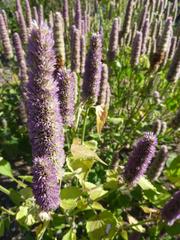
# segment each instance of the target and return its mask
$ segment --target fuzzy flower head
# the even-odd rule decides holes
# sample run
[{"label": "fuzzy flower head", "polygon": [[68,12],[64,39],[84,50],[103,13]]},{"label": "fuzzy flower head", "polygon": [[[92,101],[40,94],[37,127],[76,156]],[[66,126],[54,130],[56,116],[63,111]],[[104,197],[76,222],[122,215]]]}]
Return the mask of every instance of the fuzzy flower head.
[{"label": "fuzzy flower head", "polygon": [[71,70],[60,69],[56,71],[55,76],[56,80],[58,84],[58,90],[59,88],[58,94],[60,105],[60,112],[63,119],[63,123],[69,126],[71,126],[74,124],[75,116],[74,112],[76,95],[76,86],[77,82],[76,75],[75,73],[70,71]]},{"label": "fuzzy flower head", "polygon": [[74,71],[78,73],[80,72],[80,31],[75,27],[77,26],[73,25],[71,31],[71,70]]},{"label": "fuzzy flower head", "polygon": [[130,30],[132,17],[134,5],[134,0],[129,0],[127,6],[125,16],[123,25],[122,30],[122,35],[123,35],[129,32]]},{"label": "fuzzy flower head", "polygon": [[98,100],[98,104],[101,105],[105,105],[106,103],[107,90],[108,86],[108,76],[109,78],[108,70],[108,66],[106,64],[102,64],[101,80],[99,95]]},{"label": "fuzzy flower head", "polygon": [[155,135],[151,132],[146,132],[142,138],[140,138],[129,157],[128,162],[125,168],[124,177],[124,178],[128,183],[133,185],[138,181],[140,177],[144,175],[151,161],[154,156],[157,143],[157,139]]},{"label": "fuzzy flower head", "polygon": [[113,60],[115,57],[118,51],[118,46],[119,38],[118,40],[119,34],[119,19],[117,18],[115,18],[112,26],[111,35],[110,33],[109,47],[108,56],[109,60]]},{"label": "fuzzy flower head", "polygon": [[176,220],[180,219],[180,190],[176,192],[173,196],[165,205],[161,212],[162,217],[168,224],[169,225],[173,225]]},{"label": "fuzzy flower head", "polygon": [[175,82],[179,80],[180,78],[180,41],[179,43],[175,53],[171,64],[167,75],[167,80],[170,82]]},{"label": "fuzzy flower head", "polygon": [[82,17],[81,10],[81,4],[80,0],[76,0],[75,7],[75,24],[77,29],[81,32],[81,21]]},{"label": "fuzzy flower head", "polygon": [[54,79],[54,73],[56,60],[55,58],[54,45],[53,34],[49,27],[45,24],[38,25],[34,22],[29,39],[27,59],[28,60],[29,74],[29,81],[27,85],[28,95],[28,100],[27,104],[28,110],[28,125],[30,137],[32,148],[33,158],[44,156],[49,156],[51,160],[59,166],[63,166],[64,160],[64,152],[63,148],[64,144],[64,139],[62,122],[59,107],[58,95],[57,94],[58,90],[57,83]]},{"label": "fuzzy flower head", "polygon": [[168,150],[167,146],[163,145],[157,154],[152,162],[148,171],[148,177],[153,180],[157,180],[161,174],[164,168],[168,155]]},{"label": "fuzzy flower head", "polygon": [[40,207],[41,209],[45,211],[56,210],[58,207],[60,203],[59,197],[60,193],[60,188],[58,183],[58,179],[56,169],[53,164],[51,160],[47,157],[41,157],[39,158],[35,158],[33,162],[33,166],[32,170],[33,180],[32,186],[34,195],[37,203]]},{"label": "fuzzy flower head", "polygon": [[134,66],[138,65],[141,52],[142,40],[142,32],[137,31],[136,35],[133,41],[132,47],[131,60],[131,65]]},{"label": "fuzzy flower head", "polygon": [[101,59],[102,61],[102,39],[100,34],[98,32],[97,34],[93,34],[91,38],[90,47],[88,53],[86,57],[85,68],[84,78],[83,85],[83,96],[85,100],[89,99],[90,98],[92,99],[94,103],[96,103],[98,96],[99,93],[101,76],[102,64]]}]

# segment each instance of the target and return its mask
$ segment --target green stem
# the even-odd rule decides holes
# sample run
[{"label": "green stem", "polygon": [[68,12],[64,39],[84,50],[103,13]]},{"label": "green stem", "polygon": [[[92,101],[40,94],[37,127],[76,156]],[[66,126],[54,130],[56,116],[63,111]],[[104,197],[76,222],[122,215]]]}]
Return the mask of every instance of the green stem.
[{"label": "green stem", "polygon": [[3,212],[4,212],[8,214],[9,215],[15,216],[14,215],[16,214],[14,212],[9,209],[7,209],[3,207],[0,208]]},{"label": "green stem", "polygon": [[0,186],[0,191],[6,194],[6,195],[10,195],[10,191],[2,186],[1,184]]},{"label": "green stem", "polygon": [[83,124],[83,129],[81,143],[83,144],[85,136],[86,129],[87,119],[89,111],[89,107],[87,107],[86,110]]}]

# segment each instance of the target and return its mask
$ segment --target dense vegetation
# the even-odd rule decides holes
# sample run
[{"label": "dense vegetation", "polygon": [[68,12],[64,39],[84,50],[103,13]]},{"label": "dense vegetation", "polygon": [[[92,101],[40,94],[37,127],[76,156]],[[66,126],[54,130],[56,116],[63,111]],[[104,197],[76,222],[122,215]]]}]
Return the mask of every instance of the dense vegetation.
[{"label": "dense vegetation", "polygon": [[75,0],[64,1],[52,0],[1,0],[0,5],[0,163],[0,238],[4,240],[9,239],[29,239],[62,240],[88,239],[92,240],[109,239],[121,240],[136,239],[157,239],[172,240],[180,238],[180,144],[179,140],[180,134],[180,37],[179,6],[178,1],[158,0],[121,0],[117,1]]}]

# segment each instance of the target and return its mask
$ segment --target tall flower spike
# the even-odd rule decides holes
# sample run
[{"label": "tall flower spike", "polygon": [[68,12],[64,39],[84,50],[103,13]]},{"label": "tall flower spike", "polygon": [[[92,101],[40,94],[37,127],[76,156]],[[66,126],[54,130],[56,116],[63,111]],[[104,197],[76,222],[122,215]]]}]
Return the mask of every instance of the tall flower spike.
[{"label": "tall flower spike", "polygon": [[54,45],[53,34],[50,28],[45,24],[36,25],[38,24],[34,22],[29,39],[28,48],[28,52],[27,56],[29,71],[29,81],[27,85],[28,95],[27,108],[28,106],[28,125],[30,138],[32,149],[33,158],[40,158],[46,156],[60,168],[59,171],[63,165],[65,160],[63,146],[64,148],[64,139],[62,121],[59,109],[59,104],[57,92],[58,92],[57,82],[54,79],[55,64],[56,62],[54,49]]},{"label": "tall flower spike", "polygon": [[177,42],[177,38],[175,35],[173,38],[172,36],[171,43],[171,44],[168,58],[171,59],[173,58],[176,48]]},{"label": "tall flower spike", "polygon": [[142,33],[138,31],[137,31],[136,35],[133,41],[132,47],[131,60],[131,65],[134,66],[138,65],[139,61],[140,54],[141,54],[142,38]]},{"label": "tall flower spike", "polygon": [[48,23],[50,28],[53,29],[54,25],[54,18],[53,13],[51,10],[49,13]]},{"label": "tall flower spike", "polygon": [[138,27],[138,31],[142,31],[146,18],[147,18],[148,5],[147,3],[141,13]]},{"label": "tall flower spike", "polygon": [[60,196],[60,188],[58,182],[58,178],[56,169],[54,165],[50,159],[46,156],[41,156],[43,157],[38,157],[33,160],[33,165],[32,169],[33,181],[32,183],[33,193],[35,197],[37,203],[41,208],[43,211],[47,211],[48,212],[52,210],[56,210],[58,207],[60,203],[59,194]]},{"label": "tall flower spike", "polygon": [[154,123],[153,125],[153,129],[152,129],[154,134],[159,135],[161,131],[161,120],[157,119]]},{"label": "tall flower spike", "polygon": [[19,11],[17,12],[18,16],[18,20],[17,18],[20,30],[20,34],[22,42],[26,44],[28,40],[28,37],[27,28],[24,16],[22,11]]},{"label": "tall flower spike", "polygon": [[2,17],[3,16],[6,27],[8,30],[8,20],[6,12],[3,8],[0,12],[1,15],[2,13]]},{"label": "tall flower spike", "polygon": [[64,21],[62,16],[61,13],[57,12],[55,13],[54,22],[54,33],[55,45],[56,55],[59,67],[64,66],[65,62],[65,52],[64,35]]},{"label": "tall flower spike", "polygon": [[16,54],[18,65],[19,63],[20,71],[20,78],[22,82],[23,88],[24,86],[27,82],[28,80],[27,67],[26,63],[25,54],[23,49],[21,40],[18,33],[14,33],[13,36],[13,42]]},{"label": "tall flower spike", "polygon": [[180,79],[180,41],[179,43],[174,56],[167,75],[167,80],[170,82],[174,82]]},{"label": "tall flower spike", "polygon": [[71,31],[71,70],[76,72],[79,73],[80,71],[80,33],[78,29],[73,25]]},{"label": "tall flower spike", "polygon": [[173,225],[176,220],[180,219],[180,190],[176,192],[173,196],[165,205],[161,212],[162,217],[168,224],[169,225]]},{"label": "tall flower spike", "polygon": [[147,48],[147,44],[149,32],[149,19],[146,19],[143,26],[142,31],[143,36],[142,37],[142,46],[141,53],[144,54],[146,53]]},{"label": "tall flower spike", "polygon": [[166,161],[168,157],[168,150],[167,146],[162,146],[158,153],[157,154],[152,162],[152,163],[149,168],[148,172],[148,176],[150,179],[155,181],[156,180],[159,178],[164,168]]},{"label": "tall flower spike", "polygon": [[81,21],[82,17],[81,12],[81,4],[80,0],[76,0],[75,7],[75,25],[77,29],[81,32]]},{"label": "tall flower spike", "polygon": [[151,161],[154,156],[157,143],[157,139],[155,135],[151,132],[147,132],[149,133],[145,133],[144,135],[137,143],[129,157],[127,165],[125,167],[124,178],[129,184],[134,185],[138,181],[140,177],[144,175]]},{"label": "tall flower spike", "polygon": [[40,3],[38,11],[39,23],[40,24],[44,22],[44,11],[42,3],[41,5]]},{"label": "tall flower spike", "polygon": [[36,6],[33,6],[33,16],[34,20],[38,23],[39,22],[39,18],[38,13]]},{"label": "tall flower spike", "polygon": [[73,126],[75,118],[74,112],[76,96],[76,86],[77,82],[76,75],[75,73],[70,71],[71,70],[60,69],[58,70],[57,70],[55,74],[55,78],[58,83],[58,87],[59,89],[58,94],[60,105],[60,112],[63,119],[63,123],[66,125],[71,126]]},{"label": "tall flower spike", "polygon": [[63,16],[66,27],[70,26],[69,25],[69,13],[68,4],[68,0],[64,0],[63,3]]},{"label": "tall flower spike", "polygon": [[106,103],[107,92],[108,84],[108,66],[106,64],[102,64],[101,80],[99,95],[98,100],[98,104],[101,105],[105,105]]},{"label": "tall flower spike", "polygon": [[25,0],[26,12],[27,27],[30,28],[31,28],[32,24],[32,17],[30,5],[29,0]]},{"label": "tall flower spike", "polygon": [[156,71],[163,62],[166,56],[166,53],[168,50],[169,45],[171,40],[172,34],[172,18],[168,18],[166,22],[164,30],[162,35],[160,39],[160,41],[158,41],[156,53],[153,54],[151,60],[150,58],[151,65],[151,69],[152,71]]},{"label": "tall flower spike", "polygon": [[80,51],[81,63],[80,70],[81,74],[83,74],[85,70],[85,66],[86,52],[86,42],[85,37],[86,36],[82,35],[80,41],[81,41],[80,44]]},{"label": "tall flower spike", "polygon": [[0,35],[2,42],[4,54],[6,59],[11,59],[13,57],[13,53],[11,44],[8,32],[8,28],[7,30],[6,25],[3,17],[1,13],[0,14]]},{"label": "tall flower spike", "polygon": [[118,44],[119,40],[118,42],[119,38],[118,40],[119,34],[119,19],[117,18],[115,18],[113,22],[113,23],[110,36],[109,43],[108,58],[110,61],[114,60],[115,56],[117,55],[118,49]]},{"label": "tall flower spike", "polygon": [[83,96],[84,100],[91,99],[92,99],[93,102],[96,103],[98,98],[99,93],[101,76],[102,64],[101,62],[102,58],[102,39],[100,34],[98,33],[92,35],[90,43],[90,47],[88,53],[86,57],[85,68],[84,78],[83,85]]},{"label": "tall flower spike", "polygon": [[131,22],[133,11],[134,4],[134,0],[129,0],[127,6],[124,20],[122,30],[122,35],[123,35],[129,32],[130,30]]}]

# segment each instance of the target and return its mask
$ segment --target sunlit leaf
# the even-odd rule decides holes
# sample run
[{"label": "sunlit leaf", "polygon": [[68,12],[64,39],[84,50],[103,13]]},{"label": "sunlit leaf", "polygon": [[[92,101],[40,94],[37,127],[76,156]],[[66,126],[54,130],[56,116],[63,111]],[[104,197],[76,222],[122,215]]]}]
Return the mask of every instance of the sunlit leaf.
[{"label": "sunlit leaf", "polygon": [[0,174],[11,178],[13,177],[12,171],[10,163],[1,158],[0,159]]},{"label": "sunlit leaf", "polygon": [[108,113],[108,107],[106,106],[99,105],[97,106],[96,107],[96,122],[97,130],[98,134],[100,134],[104,126],[107,119]]},{"label": "sunlit leaf", "polygon": [[75,187],[68,187],[61,190],[61,202],[60,204],[63,209],[67,210],[71,210],[77,207],[78,201],[79,197],[80,199],[81,194],[81,190],[79,188]]},{"label": "sunlit leaf", "polygon": [[76,240],[77,238],[76,237],[76,233],[74,229],[71,229],[63,236],[62,240]]},{"label": "sunlit leaf", "polygon": [[86,228],[87,232],[90,239],[91,240],[108,239],[112,239],[116,232],[116,226],[117,224],[116,219],[112,213],[108,211],[105,211],[101,213],[88,220],[87,219]]},{"label": "sunlit leaf", "polygon": [[140,224],[138,225],[135,224],[138,224],[138,221],[139,220],[137,220],[132,216],[128,214],[127,216],[128,218],[129,224],[135,225],[135,226],[132,226],[133,229],[137,231],[142,233],[145,232],[145,228],[141,225]]}]

